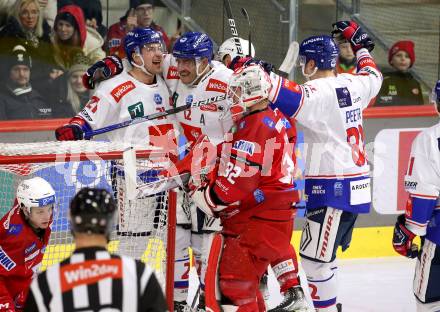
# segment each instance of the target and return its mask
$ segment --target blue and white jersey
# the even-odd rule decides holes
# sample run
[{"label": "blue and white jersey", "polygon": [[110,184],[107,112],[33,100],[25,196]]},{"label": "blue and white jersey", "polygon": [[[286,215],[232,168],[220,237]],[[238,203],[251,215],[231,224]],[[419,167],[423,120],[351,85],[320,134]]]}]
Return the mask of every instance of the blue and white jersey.
[{"label": "blue and white jersey", "polygon": [[305,174],[305,188],[307,209],[314,209],[319,207],[328,206],[356,213],[366,213],[370,210],[371,196],[369,169],[365,148],[365,141],[362,112],[379,91],[382,83],[382,76],[371,57],[365,48],[357,52],[358,64],[358,74],[341,74],[336,76],[316,79],[309,81],[302,85],[277,77],[272,76],[273,87],[270,97],[271,102],[286,115],[295,119],[298,123],[298,130],[304,132],[304,158],[306,163]]},{"label": "blue and white jersey", "polygon": [[417,235],[422,236],[426,235],[426,238],[435,243],[440,245],[440,202],[439,197],[440,193],[440,123],[419,133],[412,145],[411,154],[407,172],[405,179],[405,187],[410,195],[406,208],[406,224],[407,228]]}]

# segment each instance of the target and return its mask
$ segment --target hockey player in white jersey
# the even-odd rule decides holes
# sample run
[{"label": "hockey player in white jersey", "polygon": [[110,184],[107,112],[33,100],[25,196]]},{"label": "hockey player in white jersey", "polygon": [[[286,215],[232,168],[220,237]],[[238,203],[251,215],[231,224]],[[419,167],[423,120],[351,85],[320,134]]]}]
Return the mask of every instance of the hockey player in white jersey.
[{"label": "hockey player in white jersey", "polygon": [[[398,217],[394,230],[393,241],[393,247],[399,254],[411,258],[418,258],[416,266],[413,284],[413,291],[416,298],[417,312],[435,312],[440,311],[440,252],[438,248],[440,244],[440,207],[439,203],[440,189],[440,122],[432,127],[424,130],[413,141],[409,163],[405,178],[405,189],[410,194],[406,206],[405,214]],[[431,99],[440,115],[440,79],[434,88]],[[413,240],[416,236],[420,236],[422,244],[420,250]]]},{"label": "hockey player in white jersey", "polygon": [[[70,120],[69,124],[56,129],[56,136],[58,140],[82,140],[85,132],[94,129],[152,114],[171,108],[170,103],[170,93],[161,75],[163,58],[163,47],[161,34],[149,28],[137,28],[127,34],[124,41],[126,53],[128,60],[132,65],[131,69],[101,83],[84,109]],[[155,213],[156,199],[152,197],[142,199],[143,203],[135,206],[128,204],[124,199],[123,184],[124,172],[116,164],[113,168],[114,179],[113,183],[120,207],[118,229],[120,236],[119,253],[140,259],[146,249],[147,235],[152,229],[152,221]],[[172,119],[161,118],[110,132],[107,137],[112,141],[121,141],[135,144],[150,145],[172,149],[175,136]],[[147,183],[154,172],[147,171],[137,174]]]},{"label": "hockey player in white jersey", "polygon": [[[212,60],[213,54],[213,43],[207,34],[196,32],[187,32],[180,37],[174,45],[172,56],[166,56],[164,63],[164,77],[173,94],[173,103],[176,108],[190,103],[210,99],[221,99],[211,103],[176,114],[176,118],[187,140],[192,145],[202,133],[207,135],[212,143],[216,145],[222,142],[224,133],[231,128],[233,123],[226,100],[226,93],[227,83],[233,72],[222,64]],[[188,246],[192,248],[197,264],[203,291],[205,271],[212,233],[220,229],[219,220],[205,215],[202,211],[195,206],[191,201],[187,210],[178,207],[177,214],[176,247],[175,280],[175,310],[182,309],[187,296],[189,261]],[[199,307],[204,308],[203,293]]]},{"label": "hockey player in white jersey", "polygon": [[[370,38],[359,26],[352,22],[336,22],[334,26],[334,35],[348,40],[356,53],[358,64],[358,74],[335,74],[334,70],[338,55],[338,48],[330,36],[314,36],[306,39],[300,44],[299,58],[303,74],[309,81],[302,85],[274,76],[270,100],[287,116],[295,118],[304,134],[306,167],[305,172],[305,188],[307,213],[301,239],[300,252],[303,267],[306,273],[313,302],[317,311],[337,311],[337,274],[336,251],[340,245],[345,251],[349,246],[355,221],[359,213],[369,213],[371,201],[369,169],[365,151],[362,112],[379,91],[382,83],[382,76],[369,53],[373,49],[374,45]],[[285,311],[280,309],[274,311]]]}]

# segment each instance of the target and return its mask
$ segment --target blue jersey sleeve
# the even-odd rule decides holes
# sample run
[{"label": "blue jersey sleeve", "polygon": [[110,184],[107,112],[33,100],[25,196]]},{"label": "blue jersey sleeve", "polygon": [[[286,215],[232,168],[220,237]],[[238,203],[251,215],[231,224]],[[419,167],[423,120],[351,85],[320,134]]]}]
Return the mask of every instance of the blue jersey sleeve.
[{"label": "blue jersey sleeve", "polygon": [[273,86],[270,94],[269,99],[272,103],[271,108],[273,109],[278,108],[285,116],[290,117],[294,117],[294,116],[300,107],[303,97],[303,90],[301,86],[294,82],[284,78],[271,76]]}]

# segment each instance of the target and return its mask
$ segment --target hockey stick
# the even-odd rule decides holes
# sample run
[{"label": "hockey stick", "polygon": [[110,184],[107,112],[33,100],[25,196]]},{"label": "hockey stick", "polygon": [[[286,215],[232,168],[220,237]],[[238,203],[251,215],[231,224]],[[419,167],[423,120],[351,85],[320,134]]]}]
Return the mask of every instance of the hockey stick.
[{"label": "hockey stick", "polygon": [[239,55],[245,56],[244,55],[243,50],[239,38],[235,20],[233,16],[231,6],[229,0],[224,0],[224,6],[226,10],[226,14],[228,19],[228,22],[233,39]]},{"label": "hockey stick", "polygon": [[241,12],[242,14],[246,19],[248,23],[248,55],[251,56],[252,56],[252,27],[248,13],[246,9],[245,8],[241,8]]},{"label": "hockey stick", "polygon": [[279,70],[285,73],[289,74],[292,70],[297,60],[299,51],[299,46],[298,42],[294,41],[289,45],[289,46],[288,50],[284,59],[282,63],[279,68]]},{"label": "hockey stick", "polygon": [[[162,112],[155,113],[145,116],[134,118],[134,119],[111,125],[98,129],[84,132],[84,139],[89,139],[97,135],[105,133],[137,124],[156,119],[181,112],[185,110],[202,106],[210,104],[221,101],[226,99],[226,93],[221,95],[215,96],[210,98],[201,100],[187,105],[169,109]],[[218,107],[221,111],[222,107]]]}]

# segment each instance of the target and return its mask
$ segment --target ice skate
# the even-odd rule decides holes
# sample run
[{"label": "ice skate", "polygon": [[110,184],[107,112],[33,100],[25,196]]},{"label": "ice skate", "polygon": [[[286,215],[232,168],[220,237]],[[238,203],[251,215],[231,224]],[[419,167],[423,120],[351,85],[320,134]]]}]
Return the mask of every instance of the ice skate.
[{"label": "ice skate", "polygon": [[282,302],[276,307],[268,311],[270,312],[306,312],[310,311],[309,306],[307,302],[302,289],[301,286],[296,286],[288,289],[284,294],[284,298]]},{"label": "ice skate", "polygon": [[189,305],[188,305],[186,301],[174,301],[174,312],[191,312],[192,310]]}]

